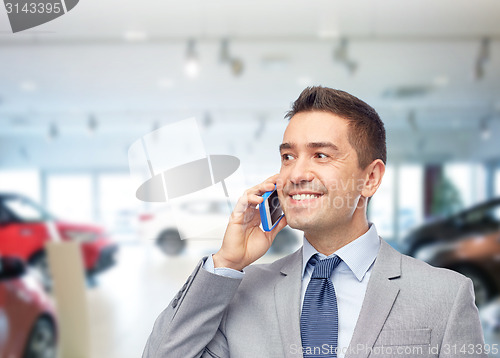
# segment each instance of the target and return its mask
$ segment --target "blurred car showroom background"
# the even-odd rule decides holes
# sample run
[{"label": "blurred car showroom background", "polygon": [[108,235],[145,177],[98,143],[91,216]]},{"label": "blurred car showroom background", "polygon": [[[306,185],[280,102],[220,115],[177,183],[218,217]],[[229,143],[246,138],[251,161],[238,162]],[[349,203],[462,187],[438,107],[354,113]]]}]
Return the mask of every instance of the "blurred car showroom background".
[{"label": "blurred car showroom background", "polygon": [[[48,23],[13,34],[6,11],[0,6],[0,357],[10,357],[66,357],[125,358],[140,356],[156,316],[166,307],[202,256],[217,251],[223,231],[198,240],[186,237],[179,225],[179,216],[193,220],[189,227],[225,226],[231,205],[245,189],[280,171],[278,146],[287,123],[283,116],[305,86],[322,85],[345,90],[370,103],[379,113],[387,128],[388,164],[383,183],[369,205],[369,216],[383,238],[400,251],[439,266],[458,271],[472,278],[487,344],[500,344],[500,31],[500,2],[494,0],[318,1],[132,1],[81,1],[73,10]],[[196,191],[175,203],[141,201],[135,196],[142,179],[135,177],[130,147],[151,140],[177,150],[154,149],[156,157],[172,157],[176,165],[192,162],[192,136],[201,138],[206,155],[230,155],[239,159],[237,174],[211,186],[214,192],[197,195]],[[286,228],[262,262],[271,261],[298,248],[302,233]],[[163,141],[155,133],[187,118],[195,118],[198,132]]]}]

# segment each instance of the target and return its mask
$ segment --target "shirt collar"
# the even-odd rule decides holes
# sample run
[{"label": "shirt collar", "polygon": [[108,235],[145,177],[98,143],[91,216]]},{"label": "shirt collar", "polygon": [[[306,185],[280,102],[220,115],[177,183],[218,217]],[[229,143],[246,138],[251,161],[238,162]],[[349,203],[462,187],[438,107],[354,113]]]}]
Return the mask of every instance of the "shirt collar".
[{"label": "shirt collar", "polygon": [[[360,282],[374,261],[378,253],[380,246],[380,239],[374,224],[370,222],[369,229],[367,232],[335,252],[328,257],[339,256],[342,260],[354,274]],[[304,235],[303,242],[303,260],[302,276],[303,278],[308,261],[313,255],[318,254],[322,260],[327,257],[324,254],[319,253],[309,242]]]}]

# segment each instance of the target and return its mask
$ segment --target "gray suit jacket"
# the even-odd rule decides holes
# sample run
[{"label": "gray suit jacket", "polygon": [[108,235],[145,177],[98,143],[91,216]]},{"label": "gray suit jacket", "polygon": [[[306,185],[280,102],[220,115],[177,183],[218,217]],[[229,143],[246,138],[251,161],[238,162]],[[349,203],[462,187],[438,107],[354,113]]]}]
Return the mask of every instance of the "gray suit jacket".
[{"label": "gray suit jacket", "polygon": [[[302,249],[298,251],[271,264],[253,265],[246,268],[244,278],[240,280],[214,275],[201,268],[204,261],[200,262],[181,290],[157,319],[142,357],[171,357],[175,358],[204,357],[261,358],[273,357],[302,358],[301,345],[300,320]],[[453,271],[431,267],[425,263],[399,253],[382,240],[381,247],[373,267],[363,303],[346,358],[385,357],[453,357],[464,355],[470,357],[487,357],[482,351],[483,335],[474,301],[473,288],[471,280]]]}]

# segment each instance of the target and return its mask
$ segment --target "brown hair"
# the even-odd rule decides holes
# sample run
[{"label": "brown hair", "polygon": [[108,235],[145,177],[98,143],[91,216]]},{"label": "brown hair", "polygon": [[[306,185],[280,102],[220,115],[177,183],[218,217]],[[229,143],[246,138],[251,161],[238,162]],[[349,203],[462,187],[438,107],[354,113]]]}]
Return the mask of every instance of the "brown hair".
[{"label": "brown hair", "polygon": [[332,113],[348,121],[348,140],[357,153],[359,166],[363,169],[370,164],[373,160],[380,159],[386,164],[386,137],[384,125],[376,111],[366,103],[354,96],[344,91],[318,86],[305,88],[298,98],[293,104],[291,110],[286,114],[285,118],[290,119],[296,114],[300,112],[315,111],[323,111]]}]

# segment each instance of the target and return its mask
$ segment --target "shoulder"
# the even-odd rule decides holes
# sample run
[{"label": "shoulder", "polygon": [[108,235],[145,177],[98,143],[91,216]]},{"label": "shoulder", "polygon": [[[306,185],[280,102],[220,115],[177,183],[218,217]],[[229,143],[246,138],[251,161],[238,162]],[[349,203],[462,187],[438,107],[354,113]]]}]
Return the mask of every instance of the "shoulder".
[{"label": "shoulder", "polygon": [[376,261],[379,261],[378,266],[383,267],[384,272],[390,272],[395,277],[399,277],[404,280],[410,279],[415,280],[437,279],[446,281],[450,283],[462,284],[470,279],[452,270],[432,266],[425,262],[409,256],[402,254],[387,243],[385,240],[381,239],[381,246]]},{"label": "shoulder", "polygon": [[394,250],[400,259],[400,275],[397,281],[400,287],[404,291],[409,292],[413,295],[423,295],[430,299],[434,297],[447,300],[451,302],[455,300],[456,296],[460,290],[468,290],[468,286],[472,287],[471,280],[463,275],[455,271],[449,269],[436,267],[432,266],[427,263],[409,256],[400,253]]},{"label": "shoulder", "polygon": [[384,285],[387,279],[399,290],[396,306],[406,311],[408,307],[422,315],[435,315],[441,317],[442,312],[449,312],[457,303],[473,302],[473,287],[470,279],[452,270],[434,267],[422,261],[402,254],[382,241],[381,248],[372,271],[371,281],[375,279],[373,285]]},{"label": "shoulder", "polygon": [[401,270],[402,278],[408,278],[414,280],[421,280],[430,282],[434,282],[448,286],[451,285],[456,285],[460,286],[470,279],[455,271],[449,269],[436,267],[432,266],[427,263],[409,256],[401,254],[401,263],[402,261]]}]

